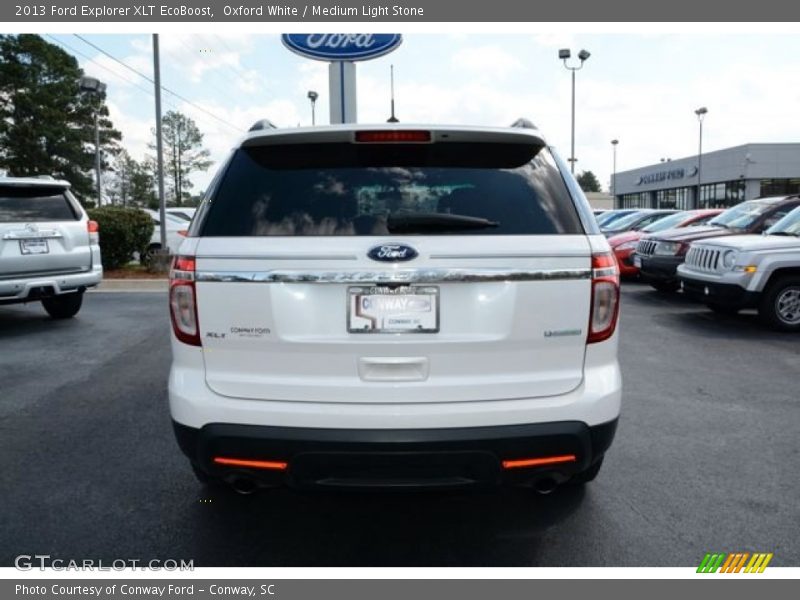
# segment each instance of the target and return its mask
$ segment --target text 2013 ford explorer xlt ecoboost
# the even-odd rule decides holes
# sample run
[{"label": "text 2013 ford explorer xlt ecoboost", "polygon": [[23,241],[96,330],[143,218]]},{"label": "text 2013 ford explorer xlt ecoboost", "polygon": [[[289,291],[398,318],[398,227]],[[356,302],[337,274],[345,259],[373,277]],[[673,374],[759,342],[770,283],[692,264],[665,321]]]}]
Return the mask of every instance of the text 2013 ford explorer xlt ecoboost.
[{"label": "text 2013 ford explorer xlt ecoboost", "polygon": [[170,286],[173,359],[169,383],[170,408],[178,441],[202,482],[228,481],[241,493],[282,483],[298,488],[414,487],[463,488],[503,483],[529,485],[545,493],[564,482],[585,483],[595,477],[613,438],[620,409],[621,379],[617,358],[618,270],[612,253],[574,179],[534,127],[523,120],[511,128],[374,126],[358,125],[282,130],[262,121],[254,126],[216,177],[173,263]]}]

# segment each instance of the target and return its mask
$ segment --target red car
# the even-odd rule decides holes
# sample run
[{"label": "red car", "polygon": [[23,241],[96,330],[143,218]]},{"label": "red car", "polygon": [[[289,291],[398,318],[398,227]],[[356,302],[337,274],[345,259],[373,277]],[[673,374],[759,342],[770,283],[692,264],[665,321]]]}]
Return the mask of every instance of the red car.
[{"label": "red car", "polygon": [[632,230],[613,236],[608,240],[619,264],[620,274],[624,277],[637,277],[639,270],[632,263],[631,254],[635,251],[638,241],[643,237],[651,233],[671,229],[704,224],[724,210],[722,209],[700,209],[684,211],[665,217],[639,230]]}]

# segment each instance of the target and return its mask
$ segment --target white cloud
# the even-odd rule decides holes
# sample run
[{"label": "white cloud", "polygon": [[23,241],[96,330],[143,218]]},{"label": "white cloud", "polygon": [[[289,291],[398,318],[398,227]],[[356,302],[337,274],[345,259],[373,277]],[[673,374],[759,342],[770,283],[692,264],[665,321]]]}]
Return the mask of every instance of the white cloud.
[{"label": "white cloud", "polygon": [[505,77],[515,72],[522,70],[523,66],[521,61],[513,54],[495,45],[485,45],[485,46],[463,47],[452,56],[451,63],[457,68],[481,73],[486,77]]}]

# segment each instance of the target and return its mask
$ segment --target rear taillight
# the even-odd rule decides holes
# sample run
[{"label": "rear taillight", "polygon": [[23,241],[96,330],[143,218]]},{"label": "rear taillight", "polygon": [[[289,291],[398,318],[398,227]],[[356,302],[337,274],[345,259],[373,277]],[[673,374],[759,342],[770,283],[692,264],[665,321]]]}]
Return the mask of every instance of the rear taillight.
[{"label": "rear taillight", "polygon": [[616,328],[619,306],[619,272],[616,259],[612,253],[602,253],[592,255],[592,285],[591,310],[587,343],[593,343],[605,340],[612,336]]},{"label": "rear taillight", "polygon": [[430,131],[422,130],[375,130],[371,131],[357,131],[355,134],[355,141],[361,143],[411,143],[430,142],[432,139]]},{"label": "rear taillight", "polygon": [[174,334],[179,341],[190,345],[201,346],[197,313],[195,283],[195,261],[194,257],[176,256],[173,260],[170,276],[170,311]]},{"label": "rear taillight", "polygon": [[87,231],[89,235],[90,242],[94,244],[99,242],[99,224],[93,220],[89,220],[87,223]]}]

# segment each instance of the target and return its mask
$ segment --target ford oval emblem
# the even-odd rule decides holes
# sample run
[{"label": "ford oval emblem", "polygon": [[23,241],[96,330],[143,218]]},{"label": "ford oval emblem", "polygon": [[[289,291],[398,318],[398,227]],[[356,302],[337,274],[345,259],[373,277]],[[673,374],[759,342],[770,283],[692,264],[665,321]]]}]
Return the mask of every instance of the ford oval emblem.
[{"label": "ford oval emblem", "polygon": [[359,61],[371,59],[387,54],[399,46],[403,37],[399,34],[350,34],[335,33],[331,34],[282,34],[282,43],[291,51],[302,56],[318,60],[331,61]]},{"label": "ford oval emblem", "polygon": [[368,253],[368,257],[373,260],[385,262],[403,262],[411,260],[418,256],[418,252],[413,248],[407,245],[387,244],[371,248]]}]

